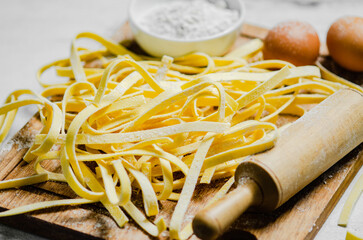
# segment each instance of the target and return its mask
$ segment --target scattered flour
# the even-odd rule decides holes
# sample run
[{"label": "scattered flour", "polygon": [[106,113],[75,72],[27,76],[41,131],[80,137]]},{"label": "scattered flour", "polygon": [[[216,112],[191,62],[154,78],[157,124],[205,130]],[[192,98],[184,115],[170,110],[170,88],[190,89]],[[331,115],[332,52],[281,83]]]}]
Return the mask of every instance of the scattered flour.
[{"label": "scattered flour", "polygon": [[168,1],[163,4],[161,4],[147,12],[143,17],[140,22],[143,25],[151,32],[162,36],[176,39],[193,40],[215,35],[223,31],[237,21],[238,17],[238,11],[234,10],[228,9],[224,0],[211,1],[203,0],[178,0],[174,1]]},{"label": "scattered flour", "polygon": [[28,135],[23,136],[18,134],[13,138],[8,141],[4,141],[2,145],[0,147],[0,154],[7,152],[9,152],[12,148],[14,144],[16,144],[18,150],[29,148],[30,148],[33,142],[34,138],[34,136]]},{"label": "scattered flour", "polygon": [[312,230],[313,230],[316,225],[315,223],[314,223],[309,230],[310,233]]}]

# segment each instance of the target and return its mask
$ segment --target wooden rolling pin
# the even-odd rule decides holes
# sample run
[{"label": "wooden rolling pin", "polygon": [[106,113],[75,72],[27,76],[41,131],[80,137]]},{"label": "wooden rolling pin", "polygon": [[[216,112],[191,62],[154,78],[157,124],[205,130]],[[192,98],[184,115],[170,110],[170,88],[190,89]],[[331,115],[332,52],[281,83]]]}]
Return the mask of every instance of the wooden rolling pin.
[{"label": "wooden rolling pin", "polygon": [[281,205],[341,159],[363,141],[363,94],[355,90],[345,89],[335,93],[316,106],[282,132],[271,150],[251,156],[239,165],[235,173],[236,189],[220,200],[198,212],[193,221],[193,229],[195,234],[202,239],[215,239],[220,235],[244,212],[250,207],[254,207],[254,210],[263,211],[272,211]]}]

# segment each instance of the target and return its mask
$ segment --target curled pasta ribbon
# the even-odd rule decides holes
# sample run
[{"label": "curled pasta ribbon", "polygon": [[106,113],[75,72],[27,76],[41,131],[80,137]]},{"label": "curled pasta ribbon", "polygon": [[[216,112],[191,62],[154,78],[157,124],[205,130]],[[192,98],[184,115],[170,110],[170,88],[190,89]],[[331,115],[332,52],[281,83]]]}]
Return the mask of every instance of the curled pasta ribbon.
[{"label": "curled pasta ribbon", "polygon": [[[133,53],[122,46],[92,33],[80,33],[73,41],[69,58],[56,61],[41,68],[37,73],[38,80],[45,89],[39,96],[28,90],[19,90],[11,94],[0,109],[0,139],[4,140],[15,117],[17,108],[35,103],[39,108],[39,115],[44,127],[35,137],[32,146],[23,159],[34,166],[34,175],[18,179],[8,179],[0,182],[0,189],[12,188],[44,182],[48,180],[65,182],[80,198],[30,204],[2,212],[0,216],[20,214],[54,206],[84,204],[99,202],[105,207],[118,225],[122,227],[131,219],[152,236],[157,236],[168,227],[172,239],[187,239],[192,233],[191,223],[182,229],[185,214],[197,184],[202,183],[208,184],[217,179],[226,179],[225,183],[212,201],[222,197],[232,185],[235,168],[248,156],[269,149],[285,126],[278,128],[276,124],[281,114],[301,116],[305,113],[304,104],[317,104],[342,87],[356,87],[333,77],[321,78],[321,67],[311,66],[296,67],[288,62],[276,60],[261,60],[262,40],[253,40],[223,57],[214,57],[201,53],[194,53],[173,59],[165,55],[161,60],[143,57]],[[178,201],[168,226],[159,215],[159,200]],[[78,38],[89,38],[102,44],[106,48],[93,51],[75,45]],[[53,68],[60,77],[69,79],[60,83],[52,83],[46,80],[45,72]],[[48,160],[57,161],[63,172],[52,172],[42,166],[42,162]],[[142,199],[142,208],[135,205],[136,192]],[[157,221],[150,221],[150,216],[156,216]]]},{"label": "curled pasta ribbon", "polygon": [[23,101],[18,101],[19,97],[24,94],[33,94],[33,92],[28,90],[19,90],[10,94],[5,101],[4,106],[0,108],[0,127],[1,125],[0,134],[0,142],[2,142],[6,137],[10,130],[12,123],[14,120],[17,113],[18,108],[24,106],[31,104],[42,104],[42,101],[38,100],[34,100],[28,101],[27,100]]}]

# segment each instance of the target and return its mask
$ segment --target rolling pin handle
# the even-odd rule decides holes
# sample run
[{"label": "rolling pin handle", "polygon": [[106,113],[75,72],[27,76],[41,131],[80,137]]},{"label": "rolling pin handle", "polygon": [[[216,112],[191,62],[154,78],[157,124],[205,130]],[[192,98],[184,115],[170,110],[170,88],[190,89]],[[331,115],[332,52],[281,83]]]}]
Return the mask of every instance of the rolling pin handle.
[{"label": "rolling pin handle", "polygon": [[255,181],[249,178],[241,179],[237,188],[223,198],[206,207],[197,213],[192,224],[194,233],[200,238],[210,240],[215,239],[219,236],[244,212],[250,207],[258,204],[262,202],[262,194],[260,188]]}]

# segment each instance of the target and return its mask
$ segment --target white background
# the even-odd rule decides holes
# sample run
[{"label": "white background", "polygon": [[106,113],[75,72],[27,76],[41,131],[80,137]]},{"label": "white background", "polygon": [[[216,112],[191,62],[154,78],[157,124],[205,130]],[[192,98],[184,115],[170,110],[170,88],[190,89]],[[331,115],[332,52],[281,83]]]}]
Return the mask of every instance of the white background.
[{"label": "white background", "polygon": [[[123,23],[127,18],[127,7],[130,0],[64,0],[60,1],[52,0],[14,0],[10,1],[0,0],[0,102],[4,101],[7,95],[16,89],[29,88],[39,93],[41,89],[35,78],[36,70],[43,65],[57,59],[69,56],[71,39],[78,33],[84,31],[91,31],[109,38]],[[363,17],[363,0],[357,0],[343,1],[335,0],[244,0],[247,9],[246,22],[252,23],[266,27],[272,27],[279,22],[294,19],[310,22],[316,28],[322,42],[325,42],[326,33],[331,23],[340,16],[349,15],[355,15]],[[339,228],[336,224],[342,205],[352,185],[351,185],[346,192],[317,236],[317,240],[334,239],[344,239],[347,228]],[[348,229],[363,237],[363,198],[358,203],[349,224]],[[42,239],[38,237],[0,225],[0,239]],[[34,109],[24,108],[19,114],[10,134],[11,136],[24,125],[33,114]],[[358,175],[362,174],[361,170]]]}]

